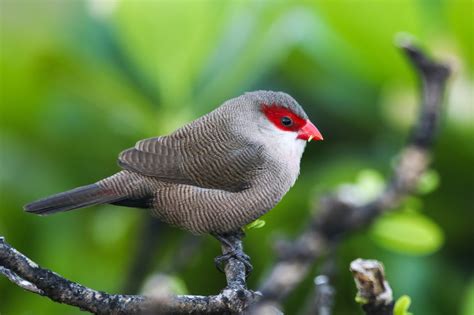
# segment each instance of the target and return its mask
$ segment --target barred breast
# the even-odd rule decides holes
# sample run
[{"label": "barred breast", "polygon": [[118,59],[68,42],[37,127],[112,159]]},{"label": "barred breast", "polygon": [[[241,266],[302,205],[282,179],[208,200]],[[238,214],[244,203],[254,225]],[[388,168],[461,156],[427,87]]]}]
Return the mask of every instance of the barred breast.
[{"label": "barred breast", "polygon": [[153,214],[165,222],[182,228],[196,234],[207,233],[224,233],[234,231],[253,221],[274,207],[291,187],[293,180],[291,174],[285,174],[284,170],[278,165],[268,165],[267,171],[258,175],[248,188],[239,192],[234,192],[215,189],[203,188],[190,185],[183,185],[171,184],[161,188],[157,191],[153,204]]}]

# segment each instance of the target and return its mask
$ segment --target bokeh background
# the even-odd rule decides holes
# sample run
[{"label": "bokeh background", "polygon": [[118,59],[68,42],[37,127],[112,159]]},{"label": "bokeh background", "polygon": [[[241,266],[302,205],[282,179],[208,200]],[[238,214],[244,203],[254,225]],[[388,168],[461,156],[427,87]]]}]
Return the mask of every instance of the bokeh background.
[{"label": "bokeh background", "polygon": [[[325,142],[310,143],[304,155],[299,181],[278,206],[264,217],[265,227],[248,231],[245,246],[256,268],[248,283],[255,289],[275,258],[271,247],[277,237],[295,237],[317,208],[317,198],[345,183],[368,200],[379,190],[405,140],[416,113],[419,92],[415,74],[393,43],[396,33],[409,32],[431,55],[449,62],[454,69],[446,99],[442,124],[432,166],[416,196],[406,201],[396,215],[385,215],[371,227],[351,236],[337,251],[336,297],[335,314],[361,314],[354,300],[355,290],[347,264],[356,257],[382,259],[396,298],[407,293],[412,299],[411,310],[417,315],[474,314],[474,195],[473,2],[444,0],[318,1],[39,1],[0,0],[0,58],[0,235],[35,261],[72,280],[96,289],[119,293],[136,290],[139,285],[128,280],[140,244],[146,242],[149,259],[142,259],[132,278],[140,281],[140,271],[161,274],[177,293],[214,294],[225,285],[224,278],[214,267],[213,257],[219,254],[219,244],[209,236],[194,238],[181,231],[155,223],[151,234],[142,233],[150,225],[147,213],[135,209],[103,206],[46,217],[32,216],[21,211],[23,204],[43,196],[96,181],[117,171],[116,155],[142,138],[164,134],[209,111],[227,99],[251,90],[266,89],[287,91],[301,103],[325,137]],[[0,277],[0,314],[79,314],[78,310],[26,292]],[[287,314],[303,314],[317,268],[298,291],[291,295],[284,307]]]}]

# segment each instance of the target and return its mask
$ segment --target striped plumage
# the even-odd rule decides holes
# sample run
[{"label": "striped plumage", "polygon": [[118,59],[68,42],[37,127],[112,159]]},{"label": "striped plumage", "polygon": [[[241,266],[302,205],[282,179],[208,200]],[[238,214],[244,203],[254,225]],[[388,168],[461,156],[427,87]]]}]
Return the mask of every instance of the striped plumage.
[{"label": "striped plumage", "polygon": [[[123,151],[118,158],[123,171],[91,185],[50,197],[25,206],[26,211],[42,214],[73,209],[94,204],[108,203],[151,209],[153,215],[166,222],[194,233],[223,233],[234,231],[259,217],[275,206],[294,183],[299,173],[299,164],[306,142],[296,137],[297,133],[279,129],[262,111],[262,106],[277,106],[289,111],[306,122],[306,114],[293,98],[283,92],[257,91],[229,100],[210,113],[186,125],[169,135],[139,141],[134,148]],[[320,136],[315,127],[308,121],[317,133],[310,136]]]}]

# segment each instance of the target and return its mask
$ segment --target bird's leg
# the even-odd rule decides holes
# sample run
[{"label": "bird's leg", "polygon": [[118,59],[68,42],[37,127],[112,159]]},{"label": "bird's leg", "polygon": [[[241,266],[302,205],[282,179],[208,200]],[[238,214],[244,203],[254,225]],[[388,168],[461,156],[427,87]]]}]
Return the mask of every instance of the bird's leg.
[{"label": "bird's leg", "polygon": [[220,241],[223,248],[224,254],[216,257],[214,261],[216,266],[219,271],[224,272],[224,265],[232,258],[236,259],[244,264],[246,269],[246,273],[247,277],[251,272],[253,268],[250,262],[250,257],[243,252],[242,245],[242,237],[245,236],[244,232],[241,230],[229,233],[222,234],[214,233],[212,234],[216,239]]}]

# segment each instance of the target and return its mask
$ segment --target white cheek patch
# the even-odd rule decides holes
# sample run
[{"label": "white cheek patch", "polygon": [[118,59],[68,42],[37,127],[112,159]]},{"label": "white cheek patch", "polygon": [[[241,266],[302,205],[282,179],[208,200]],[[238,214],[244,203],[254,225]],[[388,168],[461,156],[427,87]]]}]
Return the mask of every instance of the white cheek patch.
[{"label": "white cheek patch", "polygon": [[272,124],[267,122],[265,128],[260,129],[261,135],[264,139],[263,140],[264,144],[269,151],[270,152],[274,153],[276,158],[286,161],[289,164],[296,164],[299,169],[299,163],[303,152],[306,145],[306,141],[301,140],[297,138],[297,132],[287,131],[282,130],[278,128]]}]

